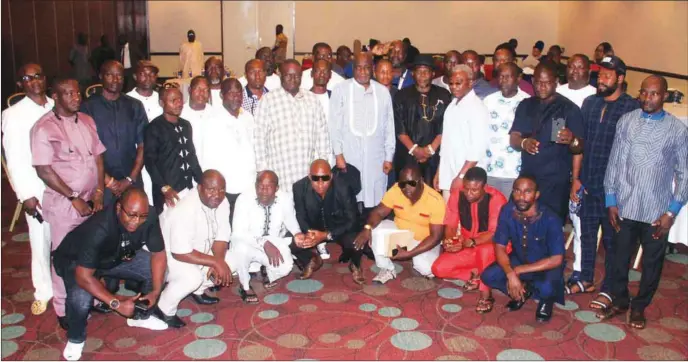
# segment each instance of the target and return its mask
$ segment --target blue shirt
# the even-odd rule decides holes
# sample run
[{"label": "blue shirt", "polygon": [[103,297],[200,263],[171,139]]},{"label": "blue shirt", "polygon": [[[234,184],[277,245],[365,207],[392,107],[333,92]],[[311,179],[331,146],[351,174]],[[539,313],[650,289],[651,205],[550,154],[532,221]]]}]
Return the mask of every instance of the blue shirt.
[{"label": "blue shirt", "polygon": [[91,116],[95,122],[98,135],[106,150],[103,156],[105,172],[116,179],[120,180],[130,175],[135,163],[137,151],[137,145],[144,143],[144,130],[148,123],[147,116],[143,104],[138,100],[124,94],[114,101],[107,100],[101,95],[97,94],[88,98],[86,102],[82,103],[80,111]]},{"label": "blue shirt", "polygon": [[[410,69],[405,69],[401,74],[399,77],[394,77],[392,81],[392,86],[393,88],[397,88],[398,90],[406,88],[416,83],[415,82],[415,81],[412,74],[412,70]],[[399,87],[399,83],[403,78],[403,81],[401,85],[401,87]]]},{"label": "blue shirt", "polygon": [[481,99],[483,99],[489,95],[498,91],[498,88],[494,87],[482,77],[477,80],[473,82],[473,89],[477,96]]}]

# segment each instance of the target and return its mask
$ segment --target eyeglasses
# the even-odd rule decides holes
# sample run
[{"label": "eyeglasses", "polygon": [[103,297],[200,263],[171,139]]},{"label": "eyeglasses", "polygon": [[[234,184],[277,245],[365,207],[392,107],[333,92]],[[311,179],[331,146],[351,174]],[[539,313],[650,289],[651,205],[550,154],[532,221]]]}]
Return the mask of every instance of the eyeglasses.
[{"label": "eyeglasses", "polygon": [[137,219],[137,221],[142,220],[146,220],[148,216],[148,214],[144,214],[140,215],[131,213],[126,210],[123,205],[121,205],[121,209],[125,214],[129,218],[133,219]]},{"label": "eyeglasses", "polygon": [[407,181],[399,181],[398,183],[399,187],[403,189],[407,187],[408,186],[415,187],[418,185],[418,181],[414,180],[409,180]]},{"label": "eyeglasses", "polygon": [[331,180],[331,175],[310,175],[310,177],[311,181],[315,182],[324,181],[322,182],[327,182]]},{"label": "eyeglasses", "polygon": [[43,74],[41,73],[37,73],[33,75],[25,75],[21,77],[22,81],[27,82],[28,82],[32,80],[39,80],[43,78]]}]

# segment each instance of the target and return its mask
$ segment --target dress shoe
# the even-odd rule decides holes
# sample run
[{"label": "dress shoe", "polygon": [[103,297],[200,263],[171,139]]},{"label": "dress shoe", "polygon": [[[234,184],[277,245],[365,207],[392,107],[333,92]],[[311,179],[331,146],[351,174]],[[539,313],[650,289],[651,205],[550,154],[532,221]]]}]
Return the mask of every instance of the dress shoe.
[{"label": "dress shoe", "polygon": [[99,303],[91,307],[92,310],[99,313],[104,314],[106,314],[112,312],[112,310],[109,305],[103,302],[99,302]]},{"label": "dress shoe", "polygon": [[553,312],[553,306],[554,302],[550,301],[540,300],[535,315],[537,322],[547,322],[551,319]]},{"label": "dress shoe", "polygon": [[58,315],[57,319],[60,326],[63,330],[68,331],[69,327],[68,324],[68,320],[66,316],[60,317]]},{"label": "dress shoe", "polygon": [[221,287],[220,285],[215,285],[207,289],[208,291],[212,292],[216,292],[220,291]]},{"label": "dress shoe", "polygon": [[363,274],[363,270],[359,267],[355,266],[352,262],[349,265],[349,270],[351,271],[353,280],[355,283],[361,285],[365,283],[365,279]]},{"label": "dress shoe", "polygon": [[165,315],[156,305],[153,310],[153,315],[164,322],[170,327],[175,328],[179,328],[183,327],[187,324],[183,321],[177,316],[176,315],[170,316]]},{"label": "dress shoe", "polygon": [[221,300],[218,298],[209,296],[204,293],[204,294],[199,295],[193,294],[191,295],[193,299],[197,304],[206,305],[215,304],[219,302]]},{"label": "dress shoe", "polygon": [[510,311],[516,311],[522,308],[522,307],[526,302],[532,295],[532,293],[528,291],[526,291],[523,296],[523,300],[511,300],[507,303],[506,308]]},{"label": "dress shoe", "polygon": [[323,261],[320,255],[316,255],[314,256],[313,256],[309,263],[302,272],[299,278],[299,279],[303,280],[310,279],[313,273],[320,269],[323,265]]}]

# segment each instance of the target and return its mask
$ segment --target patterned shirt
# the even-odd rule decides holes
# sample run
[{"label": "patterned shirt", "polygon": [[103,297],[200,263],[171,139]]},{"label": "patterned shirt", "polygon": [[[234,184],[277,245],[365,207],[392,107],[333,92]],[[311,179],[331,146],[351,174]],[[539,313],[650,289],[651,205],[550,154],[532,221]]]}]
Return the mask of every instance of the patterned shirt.
[{"label": "patterned shirt", "polygon": [[[674,116],[664,111],[650,115],[638,109],[624,115],[618,123],[604,182],[606,207],[619,206],[619,217],[645,223],[652,223],[668,210],[676,215],[688,200],[688,136],[688,127]],[[676,185],[675,189],[672,193],[672,185],[675,179]]]},{"label": "patterned shirt", "polygon": [[510,98],[504,97],[501,92],[496,92],[485,97],[484,102],[488,110],[490,117],[488,123],[488,149],[485,158],[482,163],[489,176],[493,177],[513,179],[517,178],[520,172],[521,166],[521,153],[510,146],[510,138],[509,131],[513,125],[516,109],[521,101],[530,96],[519,88],[517,94]]},{"label": "patterned shirt", "polygon": [[293,183],[308,175],[311,162],[317,159],[323,159],[328,160],[332,151],[326,118],[320,102],[312,92],[302,89],[294,96],[281,88],[266,94],[259,103],[255,115],[254,142],[257,171],[270,170],[275,171],[280,179],[281,190],[291,192]]},{"label": "patterned shirt", "polygon": [[616,100],[612,102],[606,102],[603,97],[599,96],[590,97],[584,101],[581,111],[583,115],[584,133],[583,137],[585,141],[580,179],[587,192],[581,205],[583,215],[594,217],[605,217],[607,214],[604,203],[604,177],[616,131],[617,123],[623,115],[640,107],[639,101],[624,93]]},{"label": "patterned shirt", "polygon": [[[251,115],[255,115],[255,111],[257,107],[258,103],[260,99],[255,95],[251,92],[248,86],[244,86],[242,94],[243,94],[242,107],[245,111],[249,112]],[[263,95],[267,94],[270,91],[265,87],[263,87]]]}]

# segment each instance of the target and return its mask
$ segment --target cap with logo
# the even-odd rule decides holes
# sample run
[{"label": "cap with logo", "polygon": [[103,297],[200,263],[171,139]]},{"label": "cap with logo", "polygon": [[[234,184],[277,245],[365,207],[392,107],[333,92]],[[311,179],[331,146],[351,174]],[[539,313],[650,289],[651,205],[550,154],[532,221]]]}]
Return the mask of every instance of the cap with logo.
[{"label": "cap with logo", "polygon": [[608,69],[613,70],[619,75],[625,75],[627,69],[626,65],[621,58],[614,56],[605,56],[602,60],[599,65],[604,68]]}]

